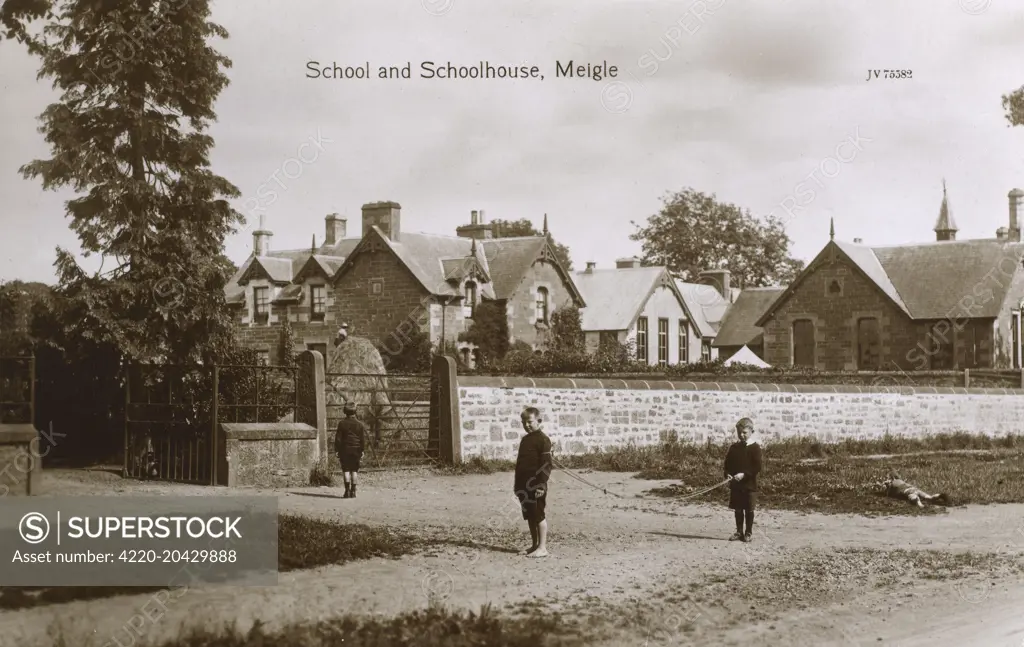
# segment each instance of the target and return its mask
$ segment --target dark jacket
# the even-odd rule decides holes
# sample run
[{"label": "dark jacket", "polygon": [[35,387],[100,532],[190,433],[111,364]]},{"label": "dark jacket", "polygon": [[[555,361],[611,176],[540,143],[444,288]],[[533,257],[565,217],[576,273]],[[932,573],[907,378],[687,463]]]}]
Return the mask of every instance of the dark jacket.
[{"label": "dark jacket", "polygon": [[532,492],[537,486],[546,484],[550,473],[553,467],[551,455],[551,440],[541,431],[534,431],[525,435],[520,442],[515,472],[514,490],[517,494],[521,491]]},{"label": "dark jacket", "polygon": [[759,444],[748,445],[740,440],[730,446],[725,459],[724,470],[725,475],[729,476],[744,473],[744,478],[739,482],[730,482],[730,488],[739,489],[752,492],[756,492],[758,488],[757,483],[757,477],[762,467],[762,452]]},{"label": "dark jacket", "polygon": [[366,429],[364,424],[354,417],[347,417],[340,421],[337,430],[335,441],[335,450],[338,455],[361,455],[365,449]]}]

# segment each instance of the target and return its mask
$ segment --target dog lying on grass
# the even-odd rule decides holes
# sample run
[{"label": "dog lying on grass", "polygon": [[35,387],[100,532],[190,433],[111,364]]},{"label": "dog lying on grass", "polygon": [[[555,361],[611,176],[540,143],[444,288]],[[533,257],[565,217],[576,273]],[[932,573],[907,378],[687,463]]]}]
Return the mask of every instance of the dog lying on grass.
[{"label": "dog lying on grass", "polygon": [[950,505],[949,497],[945,494],[929,494],[917,487],[901,479],[897,471],[891,471],[886,480],[880,482],[876,485],[884,490],[886,496],[897,499],[904,500],[923,508],[925,503],[946,506]]}]

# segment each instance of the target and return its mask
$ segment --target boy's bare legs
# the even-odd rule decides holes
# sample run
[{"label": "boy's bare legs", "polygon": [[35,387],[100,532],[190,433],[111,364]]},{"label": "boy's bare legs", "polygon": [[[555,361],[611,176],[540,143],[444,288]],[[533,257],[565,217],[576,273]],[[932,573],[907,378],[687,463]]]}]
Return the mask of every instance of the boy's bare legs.
[{"label": "boy's bare legs", "polygon": [[549,554],[546,549],[546,543],[548,527],[546,519],[537,524],[537,529],[538,541],[536,550],[528,554],[528,557],[534,558],[547,557]]}]

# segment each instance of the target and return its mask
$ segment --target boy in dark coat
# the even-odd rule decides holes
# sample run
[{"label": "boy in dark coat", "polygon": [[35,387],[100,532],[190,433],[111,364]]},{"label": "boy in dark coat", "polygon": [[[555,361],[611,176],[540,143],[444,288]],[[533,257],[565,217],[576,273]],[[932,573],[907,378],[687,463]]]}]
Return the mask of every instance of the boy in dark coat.
[{"label": "boy in dark coat", "polygon": [[343,498],[356,498],[357,475],[359,470],[361,457],[365,447],[366,429],[362,422],[356,418],[356,405],[351,402],[346,402],[343,408],[345,418],[339,422],[335,440],[335,448],[343,474],[345,486],[345,493]]},{"label": "boy in dark coat", "polygon": [[735,425],[739,441],[730,446],[725,460],[724,469],[725,477],[731,478],[729,508],[734,510],[736,533],[730,537],[730,541],[738,540],[748,542],[752,540],[753,521],[757,498],[757,475],[761,471],[762,455],[759,441],[754,432],[754,426],[750,418],[743,418]]},{"label": "boy in dark coat", "polygon": [[547,557],[546,542],[548,528],[545,513],[548,478],[552,468],[551,441],[542,430],[541,416],[539,410],[533,407],[528,407],[521,413],[521,422],[526,434],[522,439],[519,447],[515,472],[514,491],[521,503],[524,520],[528,521],[532,542],[532,546],[523,553],[528,557],[533,558]]}]

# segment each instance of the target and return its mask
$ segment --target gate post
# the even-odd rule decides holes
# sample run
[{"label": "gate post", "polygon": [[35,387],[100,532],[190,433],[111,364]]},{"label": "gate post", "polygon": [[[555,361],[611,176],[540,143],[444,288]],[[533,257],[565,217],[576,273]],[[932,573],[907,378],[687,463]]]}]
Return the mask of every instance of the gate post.
[{"label": "gate post", "polygon": [[220,445],[218,436],[219,426],[218,418],[219,390],[219,366],[214,363],[212,377],[212,387],[213,395],[211,415],[212,423],[210,442],[211,466],[211,474],[210,485],[214,486],[218,485],[218,468],[221,452],[219,451]]},{"label": "gate post", "polygon": [[[442,463],[452,465],[462,463],[461,431],[455,359],[446,355],[440,355],[433,360],[431,370],[431,436],[438,438],[440,459]],[[433,428],[436,423],[437,429]]]},{"label": "gate post", "polygon": [[318,351],[305,350],[296,357],[297,370],[296,381],[296,408],[294,419],[295,423],[305,423],[317,430],[317,461],[330,455],[327,445],[325,377],[325,361],[323,355]]}]

